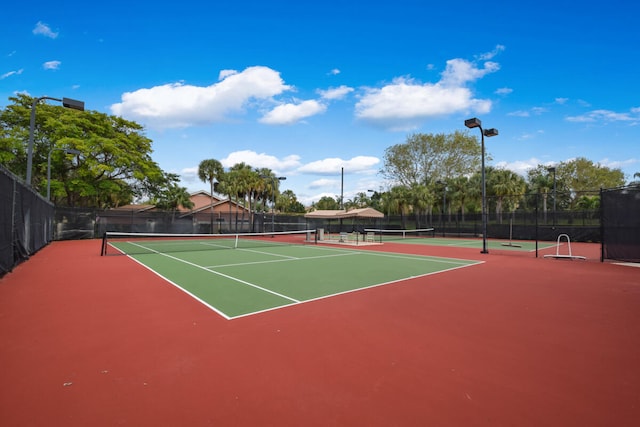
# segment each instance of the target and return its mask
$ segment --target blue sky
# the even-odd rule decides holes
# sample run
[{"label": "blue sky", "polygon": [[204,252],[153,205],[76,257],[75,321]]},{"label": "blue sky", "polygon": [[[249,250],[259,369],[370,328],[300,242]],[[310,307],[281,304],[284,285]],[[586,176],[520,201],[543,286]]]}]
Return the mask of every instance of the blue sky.
[{"label": "blue sky", "polygon": [[35,1],[6,5],[0,17],[0,107],[15,93],[82,99],[87,109],[119,115],[145,125],[146,135],[154,141],[152,158],[166,171],[178,173],[189,190],[209,189],[196,176],[198,162],[214,157],[227,166],[243,161],[255,167],[268,167],[286,178],[280,189],[291,189],[307,205],[325,195],[352,198],[357,192],[389,188],[380,173],[385,148],[404,142],[411,133],[449,133],[464,129],[464,119],[478,116],[486,127],[496,127],[501,135],[486,140],[489,164],[524,174],[528,168],[585,157],[604,166],[622,168],[630,181],[640,169],[640,32],[637,27],[639,4],[615,0],[588,4],[567,1],[486,1],[432,2],[407,0],[362,2],[329,0],[321,2],[288,1],[80,2],[73,0],[62,3]]}]

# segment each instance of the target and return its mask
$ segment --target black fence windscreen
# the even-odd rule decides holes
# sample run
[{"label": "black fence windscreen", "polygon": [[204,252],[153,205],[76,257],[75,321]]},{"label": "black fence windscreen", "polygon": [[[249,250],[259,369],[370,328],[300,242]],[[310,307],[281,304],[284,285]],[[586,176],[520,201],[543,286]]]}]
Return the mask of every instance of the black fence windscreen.
[{"label": "black fence windscreen", "polygon": [[25,184],[17,177],[7,170],[0,166],[0,277],[9,272],[18,264],[23,261],[49,243],[52,238],[51,228],[53,219],[53,205]]},{"label": "black fence windscreen", "polygon": [[640,262],[640,186],[631,186],[623,188],[605,190],[601,191],[602,229],[602,258],[633,262]]}]

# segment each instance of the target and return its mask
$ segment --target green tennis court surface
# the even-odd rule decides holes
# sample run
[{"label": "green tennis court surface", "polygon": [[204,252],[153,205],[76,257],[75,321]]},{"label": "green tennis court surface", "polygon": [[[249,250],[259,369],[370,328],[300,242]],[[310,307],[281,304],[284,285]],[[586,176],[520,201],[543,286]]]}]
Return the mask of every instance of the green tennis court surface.
[{"label": "green tennis court surface", "polygon": [[[128,254],[135,260],[226,318],[230,319],[346,293],[478,264],[477,261],[420,256],[328,247],[319,245],[274,245],[243,248],[190,251],[186,250],[162,252],[156,249],[142,253]],[[124,241],[109,243],[124,253],[133,244]],[[138,241],[134,246],[139,249],[148,243]]]},{"label": "green tennis court surface", "polygon": [[[382,241],[407,244],[416,244],[440,246],[459,247],[464,247],[482,249],[482,239],[449,238],[443,237],[428,237],[414,238],[410,237],[404,238],[387,238],[383,237]],[[532,252],[536,250],[536,245],[535,241],[515,241],[487,239],[487,245],[488,249],[494,249]],[[539,249],[553,248],[557,245],[554,243],[544,242],[539,244]]]},{"label": "green tennis court surface", "polygon": [[[389,242],[409,244],[415,244],[439,246],[462,247],[481,249],[483,246],[482,239],[478,238],[444,237],[438,237],[436,230],[432,228],[425,229],[365,229],[370,241],[381,242],[379,243]],[[507,239],[487,239],[487,249],[496,249],[529,252],[534,252],[536,249],[536,241],[519,241]],[[542,249],[556,247],[556,244],[544,243],[537,248]]]}]

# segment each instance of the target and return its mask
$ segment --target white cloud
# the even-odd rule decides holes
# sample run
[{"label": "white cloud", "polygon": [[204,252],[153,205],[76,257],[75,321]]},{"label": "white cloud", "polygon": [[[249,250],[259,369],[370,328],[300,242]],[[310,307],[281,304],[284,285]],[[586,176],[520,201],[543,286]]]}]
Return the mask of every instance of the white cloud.
[{"label": "white cloud", "polygon": [[319,90],[317,91],[323,99],[331,100],[344,98],[346,95],[354,91],[354,89],[347,86],[343,85],[336,88],[332,88],[325,90]]},{"label": "white cloud", "polygon": [[188,183],[192,183],[197,182],[198,178],[198,168],[199,167],[195,166],[193,167],[183,168],[180,172],[179,174],[181,178],[181,180]]},{"label": "white cloud", "polygon": [[507,95],[513,92],[513,89],[505,87],[504,88],[500,88],[495,91],[496,94],[501,95]]},{"label": "white cloud", "polygon": [[489,60],[493,58],[497,55],[502,52],[507,48],[503,45],[497,44],[493,51],[482,54],[478,56],[479,60],[485,61]]},{"label": "white cloud", "polygon": [[341,73],[341,71],[339,69],[335,68],[331,70],[328,74],[329,75],[337,75]]},{"label": "white cloud", "polygon": [[300,166],[300,157],[297,155],[290,155],[280,159],[274,156],[249,150],[242,150],[240,151],[232,152],[225,158],[219,160],[225,168],[229,168],[235,165],[243,162],[254,168],[268,168],[277,173],[284,173],[293,171]]},{"label": "white cloud", "polygon": [[585,123],[599,123],[622,122],[628,122],[632,124],[640,123],[640,108],[631,108],[629,112],[625,112],[621,113],[602,109],[594,110],[582,115],[565,117],[565,120],[570,122]]},{"label": "white cloud", "polygon": [[56,39],[59,33],[57,32],[52,31],[48,24],[43,23],[39,21],[36,25],[32,31],[34,35],[41,35],[49,38]]},{"label": "white cloud", "polygon": [[483,68],[477,67],[475,63],[458,58],[456,59],[448,60],[446,70],[442,73],[442,77],[440,83],[445,86],[451,86],[456,87],[479,79],[488,74],[498,71],[500,67],[498,63],[489,61],[485,62]]},{"label": "white cloud", "polygon": [[531,111],[534,115],[540,115],[544,113],[548,112],[548,109],[544,107],[533,107],[532,106]]},{"label": "white cloud", "polygon": [[279,105],[267,113],[259,120],[261,123],[273,125],[288,125],[296,123],[305,118],[326,112],[327,106],[315,100],[307,100],[296,104],[287,103]]},{"label": "white cloud", "polygon": [[[364,88],[364,94],[355,107],[357,118],[389,129],[406,131],[416,128],[426,119],[454,113],[473,112],[480,114],[488,113],[491,109],[492,104],[490,100],[474,98],[472,91],[467,85],[491,73],[497,72],[500,68],[499,63],[487,61],[480,65],[475,62],[457,58],[447,61],[446,69],[442,72],[440,80],[436,83],[421,83],[409,77],[397,77],[389,84],[380,88]],[[505,47],[499,46],[490,54],[481,55],[482,59],[491,58]]]},{"label": "white cloud", "polygon": [[564,98],[558,97],[560,98],[555,98],[554,102],[560,105],[563,105],[567,103],[569,99],[568,98]]},{"label": "white cloud", "polygon": [[611,160],[607,158],[605,158],[598,163],[601,165],[610,168],[618,168],[622,169],[630,167],[636,164],[640,163],[640,159],[632,158],[620,161]]},{"label": "white cloud", "polygon": [[518,140],[528,140],[533,139],[540,135],[544,134],[544,132],[543,130],[539,130],[534,133],[525,133],[521,134]]},{"label": "white cloud", "polygon": [[43,64],[43,68],[47,70],[55,70],[59,69],[60,65],[61,65],[61,61],[54,60],[52,61],[48,61]]},{"label": "white cloud", "polygon": [[532,107],[531,109],[527,110],[519,110],[508,113],[507,114],[508,116],[521,117],[529,117],[532,115],[540,115],[546,112],[548,112],[548,109],[544,107]]},{"label": "white cloud", "polygon": [[324,179],[320,179],[312,181],[308,186],[309,189],[313,189],[329,187],[338,187],[338,189],[341,182],[339,179],[330,179],[322,178]]},{"label": "white cloud", "polygon": [[111,113],[139,121],[153,127],[164,128],[174,128],[213,123],[228,120],[228,116],[234,113],[241,113],[252,101],[268,101],[273,97],[291,89],[281,78],[279,72],[263,66],[253,66],[240,72],[233,70],[224,70],[219,73],[220,81],[209,86],[204,87],[189,85],[180,82],[147,88],[125,93],[121,96],[122,102],[111,105]]},{"label": "white cloud", "polygon": [[329,158],[313,162],[306,164],[298,169],[299,173],[326,175],[339,174],[344,170],[345,173],[374,173],[373,167],[381,161],[377,157],[365,156],[357,156],[351,159],[346,160],[339,158]]},{"label": "white cloud", "polygon": [[23,70],[24,69],[19,69],[21,70],[14,71],[10,71],[2,75],[0,75],[0,80],[2,80],[9,77],[13,75],[18,75],[22,74]]},{"label": "white cloud", "polygon": [[491,108],[491,101],[473,98],[471,90],[465,87],[455,87],[438,84],[421,84],[407,78],[397,78],[391,84],[379,89],[367,89],[364,95],[356,105],[356,116],[360,119],[387,127],[392,130],[409,130],[415,128],[425,119],[457,112],[464,112],[471,110],[480,114],[489,112]]}]

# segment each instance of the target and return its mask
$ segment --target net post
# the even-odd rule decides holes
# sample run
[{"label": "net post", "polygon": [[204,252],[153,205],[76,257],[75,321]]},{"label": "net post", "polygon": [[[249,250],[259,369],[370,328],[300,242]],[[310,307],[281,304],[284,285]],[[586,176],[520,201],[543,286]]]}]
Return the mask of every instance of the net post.
[{"label": "net post", "polygon": [[101,256],[105,256],[106,254],[107,236],[107,232],[105,231],[103,235],[101,249]]}]

